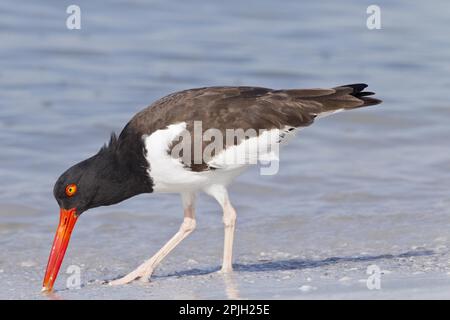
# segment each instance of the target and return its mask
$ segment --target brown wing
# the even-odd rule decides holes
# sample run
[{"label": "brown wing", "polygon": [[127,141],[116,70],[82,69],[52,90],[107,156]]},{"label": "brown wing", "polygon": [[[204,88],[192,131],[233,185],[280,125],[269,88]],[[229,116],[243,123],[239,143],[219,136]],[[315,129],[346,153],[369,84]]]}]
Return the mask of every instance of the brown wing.
[{"label": "brown wing", "polygon": [[[374,93],[362,91],[368,86],[364,84],[352,84],[329,89],[300,89],[278,90],[256,87],[211,87],[186,90],[169,95],[157,101],[136,115],[127,126],[142,135],[148,135],[157,130],[166,128],[168,125],[182,122],[186,122],[188,130],[192,130],[194,121],[201,121],[203,132],[208,129],[215,128],[224,132],[227,129],[254,129],[258,131],[266,129],[283,128],[287,126],[294,127],[303,127],[312,124],[315,117],[323,113],[343,109],[351,109],[378,104],[380,100],[368,97]],[[207,170],[206,164],[195,166],[191,164],[185,164],[195,170]]]},{"label": "brown wing", "polygon": [[373,92],[364,92],[365,84],[354,84],[328,89],[308,89],[274,90],[266,88],[252,87],[211,87],[187,90],[169,95],[157,101],[136,115],[130,122],[143,134],[150,134],[156,130],[165,128],[171,124],[181,122],[202,121],[204,130],[211,128],[223,129],[242,128],[265,129],[280,128],[287,126],[300,127],[310,125],[316,116],[322,113],[342,109],[351,109],[378,104],[380,100],[369,97]]}]

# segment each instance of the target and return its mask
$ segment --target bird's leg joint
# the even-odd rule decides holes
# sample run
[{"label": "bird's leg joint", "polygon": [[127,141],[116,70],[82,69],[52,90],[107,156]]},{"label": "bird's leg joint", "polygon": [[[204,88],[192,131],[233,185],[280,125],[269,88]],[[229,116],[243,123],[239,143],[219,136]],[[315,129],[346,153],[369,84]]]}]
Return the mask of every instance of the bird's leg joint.
[{"label": "bird's leg joint", "polygon": [[231,228],[235,226],[236,218],[237,217],[235,209],[230,205],[229,204],[224,208],[223,221],[223,222],[226,228]]},{"label": "bird's leg joint", "polygon": [[196,225],[196,220],[192,218],[188,217],[185,217],[182,224],[180,228],[180,231],[184,233],[189,233],[193,231],[195,229]]}]

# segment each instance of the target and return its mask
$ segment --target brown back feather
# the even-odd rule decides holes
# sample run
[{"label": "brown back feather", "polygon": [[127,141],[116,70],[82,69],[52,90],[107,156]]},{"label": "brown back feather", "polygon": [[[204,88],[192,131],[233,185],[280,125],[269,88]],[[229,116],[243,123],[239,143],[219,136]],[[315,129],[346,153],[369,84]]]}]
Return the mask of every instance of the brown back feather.
[{"label": "brown back feather", "polygon": [[[312,124],[316,116],[322,113],[342,109],[353,109],[378,104],[382,101],[368,96],[374,93],[362,91],[368,86],[364,84],[351,84],[328,89],[299,89],[279,90],[257,87],[207,87],[187,90],[171,94],[157,101],[134,116],[128,125],[141,135],[149,135],[157,130],[165,128],[169,125],[182,122],[187,122],[187,130],[192,130],[194,121],[202,121],[203,132],[210,128],[215,128],[224,131],[228,129],[243,129],[268,130],[276,128],[280,129],[286,126],[297,127],[304,127]],[[207,165],[195,166],[191,164],[185,164],[194,170],[199,171],[208,169]],[[204,147],[208,144],[204,142]]]}]

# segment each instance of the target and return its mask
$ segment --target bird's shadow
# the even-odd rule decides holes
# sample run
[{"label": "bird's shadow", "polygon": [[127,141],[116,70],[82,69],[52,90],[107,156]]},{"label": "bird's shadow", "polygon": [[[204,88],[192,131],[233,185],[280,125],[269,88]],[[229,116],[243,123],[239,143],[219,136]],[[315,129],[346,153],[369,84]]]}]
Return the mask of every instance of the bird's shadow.
[{"label": "bird's shadow", "polygon": [[[270,261],[261,261],[247,264],[237,263],[233,264],[233,268],[235,271],[248,272],[262,272],[279,271],[298,270],[316,268],[348,262],[372,262],[380,260],[416,257],[433,255],[435,251],[429,250],[417,250],[415,251],[410,251],[398,254],[390,254],[372,255],[337,257],[330,257],[325,259],[319,260],[289,259]],[[219,267],[201,269],[197,268],[176,272],[164,275],[156,275],[153,277],[157,278],[204,275],[213,273],[219,270]]]}]

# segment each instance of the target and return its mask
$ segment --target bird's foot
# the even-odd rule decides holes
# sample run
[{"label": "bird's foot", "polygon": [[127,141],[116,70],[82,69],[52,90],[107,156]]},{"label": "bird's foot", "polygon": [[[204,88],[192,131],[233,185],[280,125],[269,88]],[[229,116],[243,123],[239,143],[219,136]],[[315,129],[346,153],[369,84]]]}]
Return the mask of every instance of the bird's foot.
[{"label": "bird's foot", "polygon": [[140,279],[140,281],[145,283],[150,281],[150,276],[151,276],[153,272],[153,268],[149,268],[145,265],[144,264],[139,267],[125,276],[123,277],[109,282],[109,286],[110,285],[114,286],[127,284],[137,279]]},{"label": "bird's foot", "polygon": [[233,270],[232,266],[222,266],[222,267],[218,272],[218,273],[223,274],[229,274],[233,272]]},{"label": "bird's foot", "polygon": [[146,270],[146,271],[140,278],[140,280],[142,283],[146,283],[150,282],[151,275],[152,275],[154,270],[153,269],[153,268]]}]

